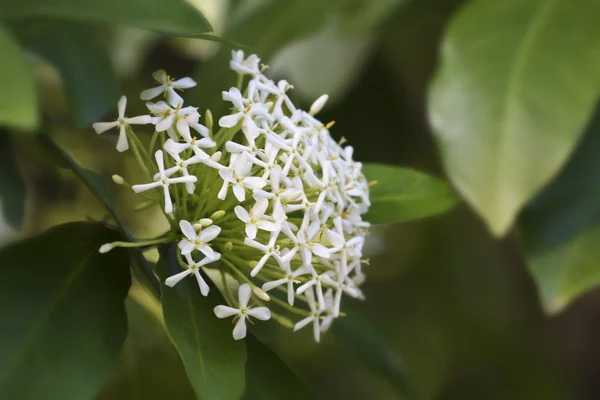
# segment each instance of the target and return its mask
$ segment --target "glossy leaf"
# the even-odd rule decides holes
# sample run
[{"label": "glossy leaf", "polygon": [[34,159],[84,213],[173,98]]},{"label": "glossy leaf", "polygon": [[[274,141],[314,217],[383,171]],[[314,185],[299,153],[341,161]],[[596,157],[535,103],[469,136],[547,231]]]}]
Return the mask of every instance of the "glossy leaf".
[{"label": "glossy leaf", "polygon": [[24,46],[47,60],[58,70],[62,78],[72,114],[77,127],[82,128],[88,128],[115,107],[119,96],[116,79],[113,73],[110,59],[101,41],[101,32],[98,28],[86,24],[56,20],[35,19],[24,23],[14,24],[13,31]]},{"label": "glossy leaf", "polygon": [[447,184],[439,179],[411,169],[388,165],[378,164],[364,164],[363,171],[368,181],[378,181],[370,190],[371,206],[365,220],[375,224],[381,223],[404,222],[438,214],[449,210],[456,205],[457,200],[452,191]]},{"label": "glossy leaf", "polygon": [[245,339],[248,353],[248,360],[246,366],[246,390],[242,399],[249,400],[277,400],[281,399],[300,400],[315,398],[315,396],[290,368],[274,353],[253,336],[249,336]]},{"label": "glossy leaf", "polygon": [[[252,10],[233,18],[223,36],[229,40],[247,45],[246,53],[256,53],[264,62],[268,62],[273,55],[287,44],[295,40],[308,36],[319,29],[326,22],[331,11],[336,9],[344,0],[332,0],[324,2],[320,0],[267,0],[252,8]],[[189,102],[200,105],[201,109],[210,108],[216,117],[227,110],[227,105],[221,99],[221,92],[236,84],[237,74],[226,67],[231,57],[231,48],[223,45],[211,62],[201,67],[194,78],[199,84],[189,92]]]},{"label": "glossy leaf", "polygon": [[105,0],[101,1],[91,0],[22,0],[17,2],[10,0],[0,0],[0,19],[9,20],[33,16],[54,17],[84,22],[117,24],[162,32],[172,34],[194,34],[212,31],[211,26],[199,10],[184,0],[173,0],[166,3],[160,0]]},{"label": "glossy leaf", "polygon": [[0,54],[2,54],[2,61],[0,64],[0,87],[2,87],[2,96],[0,96],[0,126],[14,127],[26,130],[32,130],[38,125],[37,98],[37,91],[34,77],[32,69],[27,61],[23,52],[12,36],[0,25]]},{"label": "glossy leaf", "polygon": [[450,178],[459,191],[487,223],[493,233],[501,237],[510,229],[518,212],[559,170],[575,147],[592,112],[600,92],[600,54],[597,50],[600,39],[600,26],[597,22],[600,11],[600,3],[593,0],[523,0],[483,1],[468,2],[451,23],[442,48],[441,68],[431,90],[430,116],[440,147],[444,164]]},{"label": "glossy leaf", "polygon": [[175,348],[170,341],[166,332],[156,317],[129,296],[126,303],[129,331],[127,338],[121,350],[118,364],[111,379],[101,393],[97,400],[163,400],[167,398],[173,398],[179,400],[194,400],[196,397],[187,379],[183,365]]},{"label": "glossy leaf", "polygon": [[0,195],[4,219],[8,222],[9,225],[15,229],[20,229],[23,223],[25,211],[26,193],[26,187],[16,162],[14,150],[11,144],[10,136],[7,132],[0,130]]},{"label": "glossy leaf", "polygon": [[338,319],[332,326],[333,333],[338,341],[343,344],[358,357],[365,366],[374,373],[383,378],[393,387],[400,398],[408,400],[417,398],[412,380],[405,368],[403,362],[387,344],[385,340],[373,327],[373,323],[369,321],[358,312],[354,310],[348,312],[348,316]]},{"label": "glossy leaf", "polygon": [[207,298],[201,295],[196,279],[192,276],[181,281],[172,288],[163,285],[166,278],[182,271],[175,256],[178,250],[175,244],[159,247],[160,259],[157,271],[161,284],[163,314],[167,330],[182,359],[191,384],[200,399],[237,399],[244,393],[245,381],[246,348],[244,341],[235,341],[232,336],[233,327],[230,320],[217,318],[212,310],[217,305],[226,303],[216,288],[212,287]]},{"label": "glossy leaf", "polygon": [[600,257],[600,176],[600,157],[600,110],[597,110],[594,118],[577,150],[563,171],[524,211],[519,219],[520,237],[529,268],[537,284],[545,309],[550,312],[559,312],[572,301],[590,289],[600,284],[600,269],[597,264]]},{"label": "glossy leaf", "polygon": [[[110,188],[110,181],[103,176],[81,166],[66,152],[61,148],[48,136],[44,134],[39,136],[39,139],[45,148],[68,168],[72,169],[75,173],[98,199],[106,207],[128,241],[133,241],[134,239],[125,221],[117,211],[114,196]],[[160,286],[155,277],[152,266],[145,258],[140,248],[132,248],[131,253],[137,265],[144,271],[145,277],[156,291],[160,293]]]},{"label": "glossy leaf", "polygon": [[124,303],[130,284],[129,259],[126,250],[117,249],[103,255],[97,251],[102,244],[121,239],[118,234],[98,223],[71,223],[58,226],[39,236],[22,241],[0,251],[0,266],[3,278],[0,282],[0,302],[3,306],[0,324],[0,398],[25,400],[34,399],[80,400],[93,398],[111,372],[127,332]]}]

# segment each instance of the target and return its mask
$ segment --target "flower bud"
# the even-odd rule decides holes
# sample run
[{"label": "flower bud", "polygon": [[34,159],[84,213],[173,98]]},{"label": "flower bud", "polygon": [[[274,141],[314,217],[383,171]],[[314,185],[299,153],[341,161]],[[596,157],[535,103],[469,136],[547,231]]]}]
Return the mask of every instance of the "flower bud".
[{"label": "flower bud", "polygon": [[201,219],[200,219],[199,223],[202,227],[206,227],[210,226],[213,222],[212,219],[207,218],[203,218]]},{"label": "flower bud", "polygon": [[255,295],[261,299],[265,301],[270,301],[270,297],[265,291],[260,288],[256,286],[255,285],[252,289]]},{"label": "flower bud", "polygon": [[211,157],[211,159],[217,162],[220,161],[222,154],[222,152],[220,151],[216,151]]},{"label": "flower bud", "polygon": [[205,123],[206,127],[210,130],[212,130],[213,126],[213,117],[211,112],[208,108],[205,112]]},{"label": "flower bud", "polygon": [[227,242],[224,246],[225,251],[231,251],[233,247],[233,246],[232,242]]},{"label": "flower bud", "polygon": [[113,248],[113,244],[111,243],[105,243],[107,244],[103,244],[99,249],[99,253],[101,253],[103,254],[108,252],[112,250]]},{"label": "flower bud", "polygon": [[217,220],[223,217],[226,213],[224,210],[219,210],[215,212],[210,216],[211,221],[212,220]]},{"label": "flower bud", "polygon": [[113,182],[119,185],[123,185],[125,183],[124,178],[119,175],[115,174],[111,176],[113,177],[112,178]]},{"label": "flower bud", "polygon": [[197,223],[192,225],[193,227],[196,232],[200,231],[203,227],[201,223]]},{"label": "flower bud", "polygon": [[325,105],[328,100],[329,96],[325,94],[321,96],[311,105],[309,113],[310,115],[314,115],[321,111],[322,109]]}]

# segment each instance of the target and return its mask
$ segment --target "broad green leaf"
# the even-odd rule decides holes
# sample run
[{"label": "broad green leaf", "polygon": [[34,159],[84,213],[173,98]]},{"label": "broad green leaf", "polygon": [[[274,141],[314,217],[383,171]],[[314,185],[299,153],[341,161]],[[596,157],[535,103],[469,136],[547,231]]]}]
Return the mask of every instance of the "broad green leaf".
[{"label": "broad green leaf", "polygon": [[36,19],[18,23],[13,25],[13,31],[24,46],[40,55],[53,65],[59,72],[63,80],[70,107],[76,126],[80,128],[88,128],[115,107],[119,96],[116,79],[113,73],[110,59],[101,41],[101,31],[96,27],[86,24],[57,20]]},{"label": "broad green leaf", "polygon": [[348,34],[356,34],[371,30],[396,11],[396,9],[410,1],[411,0],[358,0],[350,3],[343,11],[341,17],[341,27],[344,32]]},{"label": "broad green leaf", "polygon": [[176,259],[177,245],[164,245],[159,248],[160,258],[157,271],[161,284],[163,314],[167,330],[182,359],[192,386],[200,399],[239,399],[244,392],[245,380],[246,349],[244,341],[235,341],[232,336],[233,327],[230,320],[223,320],[216,317],[212,309],[217,305],[226,303],[214,285],[206,298],[201,295],[196,279],[185,278],[172,288],[163,285],[166,278],[182,271]]},{"label": "broad green leaf", "polygon": [[84,22],[117,24],[162,32],[167,34],[190,35],[204,33],[212,31],[210,24],[198,9],[185,0],[172,0],[168,2],[159,0],[21,0],[17,2],[10,0],[0,0],[0,20],[10,20],[29,17],[55,17]]},{"label": "broad green leaf", "polygon": [[0,25],[0,54],[2,54],[2,62],[0,62],[0,87],[2,87],[2,94],[0,97],[0,126],[5,126],[14,127],[26,130],[32,130],[36,128],[38,124],[37,99],[37,91],[33,72],[22,51],[17,43],[9,33]]},{"label": "broad green leaf", "polygon": [[600,181],[600,123],[600,108],[595,116],[578,148],[565,168],[553,182],[524,210],[519,219],[519,233],[528,266],[537,284],[545,309],[549,312],[559,312],[572,301],[590,289],[600,284],[600,270],[598,262],[600,258]]},{"label": "broad green leaf", "polygon": [[19,229],[22,227],[25,211],[25,200],[26,190],[25,183],[17,166],[15,156],[14,150],[11,144],[10,135],[6,132],[0,129],[0,195],[3,213],[5,219],[12,228]]},{"label": "broad green leaf", "polygon": [[[114,196],[110,188],[110,181],[103,176],[95,172],[82,167],[67,153],[61,148],[47,135],[40,135],[39,139],[45,148],[60,161],[64,162],[65,166],[71,169],[75,173],[106,208],[110,213],[124,235],[129,241],[133,241],[134,239],[124,219],[122,219],[117,211]],[[155,277],[152,266],[145,258],[140,248],[132,248],[131,253],[136,263],[142,270],[152,286],[158,292],[160,292],[160,287]]]},{"label": "broad green leaf", "polygon": [[118,240],[120,235],[98,223],[69,223],[54,228],[39,236],[31,238],[0,250],[0,267],[3,277],[0,281],[0,303],[2,307],[0,323],[0,398],[26,400],[42,399],[71,400],[92,399],[110,374],[127,333],[124,303],[130,284],[129,258],[125,250],[117,249],[103,255],[97,251],[102,244]]},{"label": "broad green leaf", "polygon": [[[266,63],[279,50],[292,41],[305,37],[317,31],[327,20],[332,10],[337,9],[345,0],[332,0],[324,2],[320,0],[268,0],[233,19],[223,35],[229,40],[247,45],[246,53],[256,53]],[[227,110],[227,104],[221,100],[221,92],[236,84],[237,74],[228,68],[231,55],[231,48],[222,46],[211,62],[201,67],[195,77],[198,84],[194,89],[190,90],[188,96],[191,103],[200,105],[202,109],[210,108],[217,117]]]},{"label": "broad green leaf", "polygon": [[504,235],[511,227],[517,214],[530,198],[557,173],[573,150],[593,110],[600,91],[600,2],[593,0],[515,0],[493,1],[470,1],[451,23],[442,48],[441,68],[431,90],[430,115],[448,175],[459,191],[482,217],[496,236]]},{"label": "broad green leaf", "polygon": [[315,398],[315,396],[290,368],[273,352],[256,338],[250,335],[245,339],[248,353],[248,359],[246,365],[246,390],[242,399],[249,400],[277,400],[281,399],[300,400]]},{"label": "broad green leaf", "polygon": [[403,362],[387,344],[385,340],[373,326],[373,323],[363,316],[356,310],[350,310],[348,315],[335,321],[331,328],[337,340],[354,353],[369,370],[386,380],[396,391],[400,399],[408,400],[417,399],[412,379],[406,370]]},{"label": "broad green leaf", "polygon": [[126,301],[129,334],[123,345],[117,366],[112,377],[99,396],[97,400],[163,400],[169,398],[180,400],[194,400],[196,397],[187,379],[183,365],[176,350],[163,327],[156,317],[130,297]]},{"label": "broad green leaf", "polygon": [[371,206],[366,216],[366,220],[374,224],[382,223],[403,222],[422,218],[442,213],[451,209],[457,204],[457,200],[452,191],[446,183],[439,179],[411,169],[388,165],[378,164],[364,164],[363,172],[369,181],[378,181],[370,189]]}]

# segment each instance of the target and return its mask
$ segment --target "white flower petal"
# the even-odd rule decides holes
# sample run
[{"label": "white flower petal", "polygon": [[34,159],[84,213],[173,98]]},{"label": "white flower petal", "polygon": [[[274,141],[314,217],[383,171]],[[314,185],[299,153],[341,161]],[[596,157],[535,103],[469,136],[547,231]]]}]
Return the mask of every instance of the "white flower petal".
[{"label": "white flower petal", "polygon": [[218,305],[213,310],[216,316],[221,319],[230,317],[235,315],[239,315],[240,314],[240,310],[236,308],[234,308],[227,306],[222,305]]},{"label": "white flower petal", "polygon": [[181,220],[179,223],[180,228],[182,232],[185,236],[187,238],[191,241],[195,241],[197,239],[197,235],[195,230],[190,222],[186,220]]},{"label": "white flower petal", "polygon": [[233,330],[233,337],[235,340],[239,340],[243,339],[246,335],[246,322],[245,315],[240,315],[240,316]]},{"label": "white flower petal", "polygon": [[123,152],[129,149],[129,146],[126,133],[126,129],[124,125],[121,125],[121,126],[119,130],[119,135],[116,147],[117,151],[122,152]]},{"label": "white flower petal", "polygon": [[102,122],[94,123],[92,127],[98,135],[99,134],[104,133],[104,132],[120,125],[118,121],[114,121],[112,122]]},{"label": "white flower petal", "polygon": [[269,291],[286,283],[289,281],[287,278],[283,278],[273,281],[267,282],[262,286],[262,290],[267,291]]},{"label": "white flower petal", "polygon": [[121,97],[118,102],[118,112],[119,118],[124,118],[125,114],[126,107],[127,103],[127,99],[125,96],[121,96]]},{"label": "white flower petal", "polygon": [[197,280],[200,290],[200,291],[203,296],[207,296],[210,290],[209,286],[206,283],[197,269],[195,272],[194,270],[194,274]]},{"label": "white flower petal", "polygon": [[236,215],[241,221],[245,223],[249,223],[250,221],[250,216],[248,212],[242,207],[240,206],[236,206],[234,209],[234,211]]},{"label": "white flower petal", "polygon": [[171,276],[165,280],[165,285],[172,287],[182,280],[183,279],[188,276],[192,273],[192,269],[187,269],[187,270]]},{"label": "white flower petal", "polygon": [[251,293],[252,292],[251,288],[249,284],[243,283],[245,284],[240,285],[238,292],[238,301],[240,305],[240,308],[246,308],[250,299]]},{"label": "white flower petal", "polygon": [[205,242],[209,242],[211,241],[219,235],[221,231],[220,227],[216,225],[212,225],[210,226],[205,228],[200,232],[199,237],[200,241]]},{"label": "white flower petal", "polygon": [[308,325],[310,323],[315,320],[315,317],[314,316],[310,316],[308,317],[307,317],[295,324],[294,327],[293,331],[297,331]]},{"label": "white flower petal", "polygon": [[147,89],[141,92],[140,97],[141,100],[150,100],[160,95],[164,92],[165,88],[164,86],[160,86],[148,89]]},{"label": "white flower petal", "polygon": [[260,177],[246,177],[242,180],[242,184],[250,189],[260,189],[266,186],[266,181]]},{"label": "white flower petal", "polygon": [[179,89],[187,89],[196,86],[196,82],[191,78],[189,77],[185,77],[180,79],[179,79],[172,82],[171,86],[174,88]]},{"label": "white flower petal", "polygon": [[248,310],[247,313],[250,316],[258,319],[264,321],[269,320],[271,317],[270,310],[266,307],[257,307]]},{"label": "white flower petal", "polygon": [[237,125],[242,118],[244,114],[240,112],[235,114],[224,116],[219,119],[219,126],[227,128],[231,128]]}]

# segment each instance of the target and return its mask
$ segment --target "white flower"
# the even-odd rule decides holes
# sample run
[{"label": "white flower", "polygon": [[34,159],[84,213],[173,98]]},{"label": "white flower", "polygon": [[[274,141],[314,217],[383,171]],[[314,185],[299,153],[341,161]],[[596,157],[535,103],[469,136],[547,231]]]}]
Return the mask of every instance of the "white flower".
[{"label": "white flower", "polygon": [[154,79],[161,84],[160,86],[145,90],[141,93],[140,98],[142,100],[150,100],[164,93],[168,102],[174,107],[183,105],[183,99],[175,92],[175,88],[180,90],[187,89],[196,86],[196,82],[188,77],[182,78],[174,81],[164,70],[159,70],[153,73]]},{"label": "white flower", "polygon": [[207,296],[209,292],[210,288],[206,283],[200,273],[201,267],[212,262],[218,261],[221,257],[221,253],[214,252],[213,257],[204,257],[200,262],[195,262],[189,253],[184,255],[188,264],[188,268],[181,272],[177,274],[171,276],[165,280],[165,284],[170,287],[172,287],[186,277],[193,274],[196,278],[202,295]]},{"label": "white flower", "polygon": [[[189,172],[187,168],[191,165],[200,163],[210,158],[205,154],[198,154],[186,160],[182,160],[178,153],[168,153],[173,158],[176,163],[176,165],[166,170],[165,171],[165,175],[169,177],[170,176],[177,172],[181,172],[184,177],[190,176]],[[186,182],[186,189],[189,194],[194,194],[195,186],[194,182]],[[155,180],[159,178],[159,174],[155,174],[154,178]],[[165,149],[168,150],[165,145]]]},{"label": "white flower", "polygon": [[283,204],[299,199],[303,192],[295,188],[281,189],[282,174],[281,167],[277,166],[272,169],[270,176],[270,183],[271,189],[269,192],[258,189],[254,191],[253,195],[256,200],[259,201],[263,199],[273,199],[273,216],[276,222],[280,223],[286,219],[286,213],[284,209]]},{"label": "white flower", "polygon": [[125,112],[127,101],[126,97],[122,96],[118,103],[118,119],[112,122],[99,122],[91,125],[98,135],[112,128],[119,127],[119,136],[116,149],[120,152],[124,152],[130,147],[127,140],[126,129],[128,125],[142,125],[152,123],[153,121],[152,116],[146,115],[128,118],[125,117]]},{"label": "white flower", "polygon": [[222,92],[223,98],[224,100],[232,102],[235,113],[221,117],[218,124],[222,127],[229,128],[236,126],[242,120],[242,130],[246,137],[249,143],[253,144],[255,139],[259,136],[260,132],[259,128],[254,119],[256,117],[269,118],[267,107],[261,103],[251,103],[246,99],[244,99],[240,91],[235,86],[227,92]]},{"label": "white flower", "polygon": [[244,52],[241,50],[232,50],[232,59],[230,62],[230,68],[236,72],[242,74],[257,75],[261,73],[259,63],[260,65],[260,59],[256,55],[252,54],[246,59],[244,59]]},{"label": "white flower", "polygon": [[178,132],[187,132],[190,137],[189,130],[190,126],[196,129],[200,134],[204,136],[208,134],[208,130],[198,123],[199,115],[195,107],[173,108],[163,101],[160,101],[156,103],[147,103],[146,105],[150,112],[156,116],[156,124],[155,128],[157,132],[167,131],[171,139],[177,140],[178,136],[174,128],[176,127]]},{"label": "white flower", "polygon": [[159,172],[152,183],[133,185],[132,188],[135,193],[139,193],[161,186],[163,187],[165,203],[165,213],[169,214],[169,213],[173,212],[173,205],[171,199],[169,188],[170,184],[183,183],[193,183],[197,181],[196,176],[187,176],[172,178],[168,177],[164,168],[164,158],[162,150],[156,150],[155,157]]},{"label": "white flower", "polygon": [[233,331],[233,338],[236,340],[240,340],[246,336],[246,317],[253,317],[264,321],[269,320],[271,316],[270,311],[267,307],[257,307],[253,308],[248,306],[252,290],[248,284],[245,283],[239,286],[238,297],[239,308],[235,308],[223,305],[219,305],[214,308],[214,312],[217,317],[221,319],[233,316],[237,316],[237,321]]},{"label": "white flower", "polygon": [[236,206],[234,210],[235,213],[240,220],[246,224],[245,231],[249,239],[256,239],[257,231],[259,229],[272,232],[280,229],[280,227],[275,223],[263,218],[268,207],[268,200],[264,199],[259,201],[251,208],[250,212],[240,206]]},{"label": "white flower", "polygon": [[293,272],[292,273],[288,262],[286,268],[284,269],[285,277],[272,281],[267,282],[263,284],[262,289],[267,292],[273,289],[282,285],[287,284],[287,298],[289,305],[293,306],[295,297],[294,283],[300,283],[296,278],[301,275],[308,273],[309,271],[303,267],[300,268]]},{"label": "white flower", "polygon": [[268,244],[266,245],[259,243],[254,240],[249,238],[245,238],[244,243],[249,246],[257,249],[265,253],[258,262],[255,267],[251,270],[250,275],[253,277],[257,275],[263,267],[268,259],[278,253],[278,248],[274,245],[280,232],[272,232]]},{"label": "white flower", "polygon": [[320,325],[320,315],[323,310],[317,308],[312,290],[308,290],[305,294],[308,303],[311,311],[311,315],[305,318],[294,325],[294,331],[298,331],[307,325],[312,322],[313,324],[313,334],[316,342],[320,342],[320,332],[321,334]]},{"label": "white flower", "polygon": [[179,225],[181,230],[185,237],[185,238],[180,241],[178,245],[182,255],[189,254],[196,250],[202,252],[206,257],[213,258],[215,253],[208,243],[218,236],[221,232],[221,228],[215,225],[211,225],[203,229],[197,234],[195,230],[190,222],[185,220],[181,220]]},{"label": "white flower", "polygon": [[228,186],[231,184],[233,187],[233,192],[236,198],[241,202],[245,200],[245,188],[251,189],[260,189],[266,185],[266,181],[259,177],[255,177],[247,176],[251,173],[252,164],[246,160],[244,156],[240,156],[235,159],[234,167],[220,169],[219,173],[224,182],[222,187],[217,196],[220,200],[225,200],[227,193]]}]

